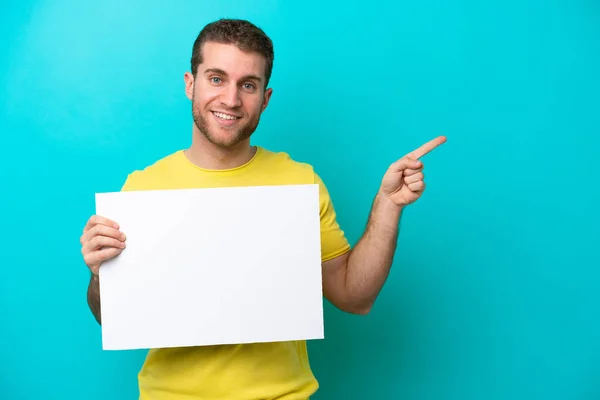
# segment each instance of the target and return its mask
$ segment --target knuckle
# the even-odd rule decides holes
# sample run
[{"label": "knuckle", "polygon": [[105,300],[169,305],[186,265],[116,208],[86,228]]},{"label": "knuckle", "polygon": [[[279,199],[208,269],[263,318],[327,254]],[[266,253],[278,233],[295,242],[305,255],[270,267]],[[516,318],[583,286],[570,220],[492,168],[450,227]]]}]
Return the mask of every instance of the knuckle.
[{"label": "knuckle", "polygon": [[99,225],[95,225],[92,229],[92,234],[95,236],[99,235],[100,233],[101,226]]},{"label": "knuckle", "polygon": [[101,238],[99,236],[95,236],[89,241],[89,245],[93,248],[96,248],[100,243]]}]

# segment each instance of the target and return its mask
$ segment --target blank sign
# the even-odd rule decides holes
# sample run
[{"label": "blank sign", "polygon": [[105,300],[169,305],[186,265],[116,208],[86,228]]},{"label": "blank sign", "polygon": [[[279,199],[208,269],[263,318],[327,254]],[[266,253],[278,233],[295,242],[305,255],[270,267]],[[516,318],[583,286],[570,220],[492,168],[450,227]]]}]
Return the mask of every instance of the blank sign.
[{"label": "blank sign", "polygon": [[96,213],[118,222],[127,237],[126,247],[120,255],[104,263],[100,269],[100,286],[103,348],[111,350],[139,349],[315,339],[324,338],[318,185],[294,185],[172,190],[130,191],[96,194]]}]

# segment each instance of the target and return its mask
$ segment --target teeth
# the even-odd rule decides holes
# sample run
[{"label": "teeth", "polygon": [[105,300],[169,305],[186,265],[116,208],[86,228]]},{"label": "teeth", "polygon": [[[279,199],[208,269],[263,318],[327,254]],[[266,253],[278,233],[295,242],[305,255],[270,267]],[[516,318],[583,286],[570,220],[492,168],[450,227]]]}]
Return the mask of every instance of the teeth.
[{"label": "teeth", "polygon": [[233,120],[237,119],[237,117],[228,115],[223,113],[218,112],[214,112],[214,114],[218,117],[222,119]]}]

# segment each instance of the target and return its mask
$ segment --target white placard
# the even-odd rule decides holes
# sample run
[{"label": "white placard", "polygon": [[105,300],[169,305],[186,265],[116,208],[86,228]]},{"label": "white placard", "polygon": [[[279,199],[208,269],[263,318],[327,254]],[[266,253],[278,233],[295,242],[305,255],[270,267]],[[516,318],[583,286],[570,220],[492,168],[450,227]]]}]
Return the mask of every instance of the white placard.
[{"label": "white placard", "polygon": [[320,339],[324,338],[318,184],[169,190],[133,191],[96,194],[96,213],[116,221],[127,237],[125,249],[120,255],[102,264],[100,271],[100,286],[103,348],[113,350],[158,348],[296,340]]}]

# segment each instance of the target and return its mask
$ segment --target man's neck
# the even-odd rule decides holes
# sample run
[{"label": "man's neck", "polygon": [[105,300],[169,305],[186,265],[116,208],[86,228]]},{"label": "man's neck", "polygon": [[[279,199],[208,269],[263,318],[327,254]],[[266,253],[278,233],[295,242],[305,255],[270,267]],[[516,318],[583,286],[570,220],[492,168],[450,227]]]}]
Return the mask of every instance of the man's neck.
[{"label": "man's neck", "polygon": [[204,138],[198,138],[199,135],[195,135],[191,145],[184,153],[190,162],[203,169],[216,170],[232,169],[245,164],[252,159],[256,152],[256,148],[250,145],[249,140],[243,142],[231,148],[222,148],[211,143]]}]

